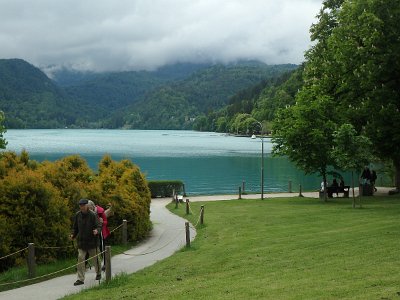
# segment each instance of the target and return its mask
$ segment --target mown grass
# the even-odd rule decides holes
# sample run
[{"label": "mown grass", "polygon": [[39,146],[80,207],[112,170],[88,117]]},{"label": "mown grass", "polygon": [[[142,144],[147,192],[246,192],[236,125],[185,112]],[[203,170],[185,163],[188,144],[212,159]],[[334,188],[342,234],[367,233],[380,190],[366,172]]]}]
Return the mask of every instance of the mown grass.
[{"label": "mown grass", "polygon": [[[316,199],[298,198],[255,200],[240,200],[200,203],[191,203],[192,212],[198,212],[201,205],[205,205],[205,225],[197,227],[197,236],[190,249],[183,249],[171,257],[132,275],[122,274],[117,280],[66,298],[67,299],[398,299],[400,290],[400,269],[398,251],[400,244],[399,219],[400,209],[400,197],[372,197],[363,199],[363,209],[355,209],[351,208],[351,200],[335,199],[325,203]],[[170,205],[172,211],[184,216],[185,212],[184,205],[176,210]],[[189,215],[188,219],[196,223],[199,215]]]},{"label": "mown grass", "polygon": [[[72,257],[67,257],[66,255],[64,259],[59,259],[51,263],[43,264],[38,264],[36,267],[36,278],[28,278],[28,269],[26,265],[21,266],[12,268],[4,272],[0,273],[0,292],[24,286],[43,281],[56,277],[77,272],[75,266],[77,262],[77,253]],[[132,247],[132,245],[122,246],[124,245],[112,245],[113,250],[112,255],[116,255]],[[53,273],[55,275],[48,275]],[[65,270],[61,272],[61,270]]]}]

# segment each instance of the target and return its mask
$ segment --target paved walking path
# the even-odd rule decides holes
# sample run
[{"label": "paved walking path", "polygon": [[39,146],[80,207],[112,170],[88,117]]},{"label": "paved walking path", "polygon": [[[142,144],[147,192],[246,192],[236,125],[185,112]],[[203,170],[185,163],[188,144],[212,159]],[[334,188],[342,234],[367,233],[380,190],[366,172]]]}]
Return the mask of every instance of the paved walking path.
[{"label": "paved walking path", "polygon": [[[125,252],[127,255],[122,254],[112,257],[112,273],[113,275],[123,272],[128,273],[133,273],[157,262],[158,261],[170,256],[185,245],[186,241],[185,232],[185,224],[186,220],[175,215],[168,211],[165,206],[171,201],[171,198],[163,198],[161,199],[153,199],[151,206],[151,219],[153,223],[153,229],[149,238],[148,238],[137,246]],[[97,285],[99,281],[95,281],[95,274],[93,269],[86,273],[85,284],[80,286],[72,286],[76,279],[76,274],[66,275],[35,284],[0,293],[0,300],[13,300],[44,299],[49,300],[58,299],[66,295],[76,293],[83,289]],[[189,197],[190,201],[209,201],[237,199],[238,195],[219,195],[217,196],[201,196]],[[291,193],[265,194],[265,198],[288,197],[298,196],[298,193]],[[318,198],[318,192],[304,192],[303,196]],[[261,198],[260,194],[253,195],[242,195],[242,199],[250,199]],[[378,195],[387,195],[389,188],[378,188]],[[191,228],[191,239],[194,239],[196,232]]]}]

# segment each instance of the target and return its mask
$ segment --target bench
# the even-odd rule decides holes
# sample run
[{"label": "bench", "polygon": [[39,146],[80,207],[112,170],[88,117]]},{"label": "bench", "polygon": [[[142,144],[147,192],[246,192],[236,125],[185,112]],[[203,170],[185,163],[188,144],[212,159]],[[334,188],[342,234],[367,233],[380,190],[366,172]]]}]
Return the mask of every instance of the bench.
[{"label": "bench", "polygon": [[[343,194],[343,198],[348,198],[349,196],[349,194],[350,186],[338,187],[334,187],[331,186],[327,187],[327,194],[329,198],[333,198],[333,194]],[[324,192],[322,191],[319,192],[319,197],[322,198],[324,197]]]}]

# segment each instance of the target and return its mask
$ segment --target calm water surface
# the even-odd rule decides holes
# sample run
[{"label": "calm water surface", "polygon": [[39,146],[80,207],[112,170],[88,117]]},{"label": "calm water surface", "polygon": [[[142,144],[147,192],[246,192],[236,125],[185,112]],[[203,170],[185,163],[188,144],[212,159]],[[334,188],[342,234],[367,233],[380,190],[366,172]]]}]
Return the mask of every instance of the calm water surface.
[{"label": "calm water surface", "polygon": [[[149,180],[171,180],[176,179],[184,181],[187,194],[234,194],[238,192],[238,188],[245,182],[246,192],[261,192],[261,140],[244,137],[235,137],[217,133],[185,131],[133,130],[8,130],[5,137],[8,142],[7,150],[11,150],[20,153],[23,148],[29,152],[31,158],[39,161],[48,160],[53,161],[67,155],[78,154],[85,158],[92,169],[97,170],[98,161],[106,154],[110,154],[114,160],[130,159],[137,164]],[[298,187],[301,183],[304,189],[318,189],[321,180],[316,176],[306,176],[285,158],[270,158],[271,146],[270,139],[264,139],[264,188],[265,192],[288,191],[288,181],[292,181],[292,191],[298,191]]]}]

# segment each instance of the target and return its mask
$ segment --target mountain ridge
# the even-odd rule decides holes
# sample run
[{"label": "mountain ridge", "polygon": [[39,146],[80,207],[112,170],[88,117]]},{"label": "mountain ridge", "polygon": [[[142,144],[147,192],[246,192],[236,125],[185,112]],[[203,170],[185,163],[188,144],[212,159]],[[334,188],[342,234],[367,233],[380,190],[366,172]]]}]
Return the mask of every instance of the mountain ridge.
[{"label": "mountain ridge", "polygon": [[[0,109],[5,112],[7,128],[124,128],[151,129],[191,129],[191,123],[187,120],[193,120],[200,114],[212,110],[219,109],[228,103],[228,99],[240,90],[256,84],[263,79],[276,76],[298,67],[292,64],[271,66],[253,61],[225,65],[219,64],[179,64],[165,66],[154,71],[133,71],[98,73],[82,73],[63,69],[51,79],[40,69],[21,59],[0,59]],[[172,123],[170,118],[172,116],[176,119]]]}]

